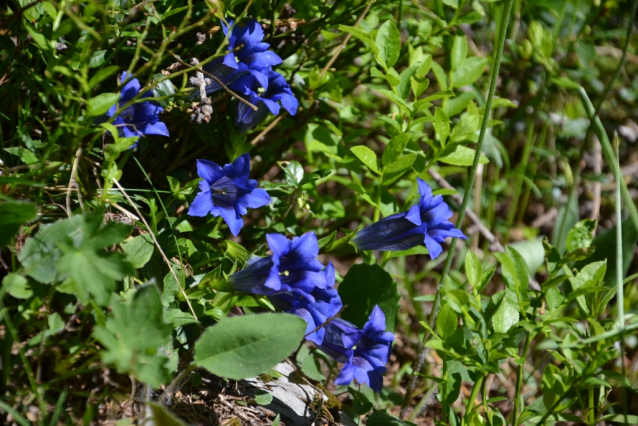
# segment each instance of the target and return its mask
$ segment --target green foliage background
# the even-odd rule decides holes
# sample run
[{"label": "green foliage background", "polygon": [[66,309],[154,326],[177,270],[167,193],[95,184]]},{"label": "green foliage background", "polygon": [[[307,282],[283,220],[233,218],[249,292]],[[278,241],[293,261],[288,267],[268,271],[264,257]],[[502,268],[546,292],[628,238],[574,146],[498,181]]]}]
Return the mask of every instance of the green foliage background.
[{"label": "green foliage background", "polygon": [[[638,228],[635,143],[638,138],[638,44],[635,37],[636,1],[527,0],[376,0],[292,1],[289,8],[279,0],[43,1],[9,0],[0,7],[0,241],[0,421],[9,424],[86,424],[106,420],[97,407],[138,382],[153,389],[178,386],[197,367],[234,380],[263,373],[292,353],[301,371],[343,400],[345,412],[361,424],[411,424],[435,419],[439,424],[492,425],[553,424],[557,422],[638,424],[635,256]],[[334,261],[346,310],[342,317],[361,326],[376,303],[382,307],[397,338],[382,394],[374,397],[367,389],[335,388],[330,381],[338,367],[315,349],[300,347],[306,325],[301,319],[276,311],[267,298],[231,292],[225,280],[252,256],[266,254],[265,233],[299,234],[316,232],[324,259]],[[199,125],[190,118],[201,109],[187,80],[199,67],[225,54],[227,45],[219,24],[222,17],[242,22],[253,16],[262,24],[271,47],[285,61],[279,68],[301,104],[296,116],[269,117],[248,134],[238,134],[232,122],[237,100],[222,91],[212,97],[213,115]],[[466,221],[457,224],[470,238],[431,261],[424,246],[398,253],[357,252],[349,242],[360,227],[409,208],[417,199],[416,176],[428,181]],[[197,189],[196,158],[226,164],[247,151],[252,157],[252,175],[273,198],[272,205],[248,213],[240,238],[233,238],[220,220],[185,215]],[[119,98],[118,74],[131,71],[162,107],[171,137],[144,137],[133,151],[130,139],[109,136],[118,132],[100,119]],[[156,394],[152,414],[171,425]],[[500,66],[494,87],[490,73]],[[237,368],[240,359],[252,368]],[[100,379],[110,369],[111,381]]]}]

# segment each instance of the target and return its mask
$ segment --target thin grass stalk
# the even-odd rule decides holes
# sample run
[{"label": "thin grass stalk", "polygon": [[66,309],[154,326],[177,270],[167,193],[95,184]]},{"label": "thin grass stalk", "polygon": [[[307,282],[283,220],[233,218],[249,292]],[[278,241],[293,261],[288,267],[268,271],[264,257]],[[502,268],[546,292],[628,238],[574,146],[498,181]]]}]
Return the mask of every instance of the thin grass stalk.
[{"label": "thin grass stalk", "polygon": [[[456,224],[458,229],[462,224],[472,191],[485,137],[498,77],[507,30],[514,0],[508,0],[505,6],[504,21],[500,28],[497,48],[492,69],[488,97],[485,106],[485,110],[471,170],[464,194],[463,202],[461,206]],[[420,372],[424,364],[426,351],[426,344],[430,337],[430,332],[426,330],[418,352],[416,368],[414,368],[402,403],[400,416],[404,419],[407,407],[412,398],[412,393],[416,385],[418,379],[416,373]],[[440,289],[450,269],[453,255],[457,240],[454,237],[451,242],[445,264],[437,290],[428,323],[433,327],[435,319],[437,315],[440,303]]]},{"label": "thin grass stalk", "polygon": [[[624,332],[625,317],[624,314],[624,292],[623,267],[622,221],[622,213],[621,184],[622,174],[620,170],[619,143],[618,133],[614,134],[614,148],[616,159],[613,165],[617,175],[616,182],[615,207],[616,211],[616,273],[617,289],[616,294],[618,309],[618,326],[620,330],[619,341],[621,352],[621,366],[622,376],[626,378],[625,355]],[[622,405],[625,424],[629,424],[627,417],[627,391],[626,386],[622,386]]]}]

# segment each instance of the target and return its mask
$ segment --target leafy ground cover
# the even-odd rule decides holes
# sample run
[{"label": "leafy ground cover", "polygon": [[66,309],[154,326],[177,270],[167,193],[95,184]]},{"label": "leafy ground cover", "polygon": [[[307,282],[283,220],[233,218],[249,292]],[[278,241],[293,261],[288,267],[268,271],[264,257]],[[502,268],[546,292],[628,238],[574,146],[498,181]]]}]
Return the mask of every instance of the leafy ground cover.
[{"label": "leafy ground cover", "polygon": [[[461,425],[638,424],[637,272],[638,212],[636,207],[638,62],[635,28],[637,1],[523,0],[279,1],[46,1],[8,0],[0,24],[0,422],[13,425],[102,424],[274,424]],[[313,390],[298,420],[281,410],[271,391],[285,365],[288,380]]]}]

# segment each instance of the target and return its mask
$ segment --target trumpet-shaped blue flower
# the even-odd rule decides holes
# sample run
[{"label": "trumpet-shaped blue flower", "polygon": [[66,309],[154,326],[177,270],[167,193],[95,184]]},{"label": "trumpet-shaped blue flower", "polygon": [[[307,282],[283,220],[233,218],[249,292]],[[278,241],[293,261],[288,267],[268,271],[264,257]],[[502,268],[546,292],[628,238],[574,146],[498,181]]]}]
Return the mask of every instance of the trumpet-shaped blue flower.
[{"label": "trumpet-shaped blue flower", "polygon": [[[325,334],[325,328],[321,326],[329,319],[338,314],[342,307],[342,302],[336,290],[331,286],[326,289],[316,289],[311,292],[314,302],[308,298],[298,293],[284,293],[269,297],[271,301],[279,308],[289,313],[295,314],[303,319],[307,322],[306,339],[318,345],[322,345]],[[329,275],[332,274],[332,283],[334,283],[334,269],[331,263],[323,271],[330,283]]]},{"label": "trumpet-shaped blue flower", "polygon": [[350,363],[354,354],[354,348],[364,332],[358,328],[353,324],[340,318],[336,318],[324,326],[325,330],[323,341],[320,346],[321,350],[338,362],[346,364]]},{"label": "trumpet-shaped blue flower", "polygon": [[243,220],[241,216],[247,214],[247,208],[258,208],[268,204],[272,201],[266,191],[257,187],[257,181],[249,179],[250,167],[250,158],[248,154],[244,154],[236,159],[232,164],[226,164],[223,168],[211,161],[205,160],[197,160],[197,171],[200,178],[199,186],[200,190],[190,207],[188,213],[189,215],[202,217],[211,214],[216,217],[221,216],[228,226],[233,235],[237,236],[243,225]]},{"label": "trumpet-shaped blue flower", "polygon": [[273,255],[256,260],[229,277],[229,283],[235,291],[264,295],[274,295],[279,293],[294,292],[305,297],[311,302],[315,302],[316,289],[325,290],[331,288],[334,281],[334,270],[332,274],[332,281],[328,272],[322,270],[323,266],[317,259],[319,249],[316,236],[312,231],[299,237],[295,237],[291,240],[280,234],[268,234],[266,238]]},{"label": "trumpet-shaped blue flower", "polygon": [[[282,63],[282,59],[277,54],[268,50],[271,45],[263,42],[264,34],[262,27],[256,20],[251,19],[243,26],[233,26],[233,21],[229,21],[228,27],[222,22],[224,34],[228,36],[228,46],[229,52],[224,57],[214,61],[204,67],[205,70],[221,80],[227,86],[240,76],[248,74],[260,83],[263,87],[267,87],[268,83],[267,71],[272,67]],[[221,89],[221,85],[214,81],[206,89],[207,94]],[[229,27],[232,27],[230,35],[228,35]]]},{"label": "trumpet-shaped blue flower", "polygon": [[232,84],[232,88],[243,95],[249,102],[258,107],[257,112],[243,103],[238,103],[238,107],[236,119],[236,125],[241,133],[247,132],[259,123],[269,112],[276,116],[280,113],[280,108],[279,101],[284,109],[292,116],[296,114],[299,104],[289,85],[281,74],[271,70],[263,70],[267,77],[267,83],[265,84],[260,80],[256,79],[251,75],[244,75],[240,77]]},{"label": "trumpet-shaped blue flower", "polygon": [[455,228],[449,219],[453,214],[449,207],[443,200],[441,195],[433,196],[430,186],[419,178],[418,183],[421,196],[419,203],[410,208],[407,212],[398,213],[387,217],[359,231],[351,242],[360,250],[400,251],[409,249],[422,244],[426,246],[432,259],[438,257],[442,251],[441,243],[448,237],[467,239],[461,230]]},{"label": "trumpet-shaped blue flower", "polygon": [[[129,106],[119,113],[112,123],[118,129],[120,137],[137,137],[151,135],[169,136],[169,132],[165,123],[161,122],[158,116],[164,109],[152,101],[146,101],[144,102],[136,103]],[[140,93],[141,87],[139,80],[137,78],[133,78],[121,89],[119,101],[109,109],[106,115],[109,118],[113,117],[120,106],[126,104]],[[152,97],[152,91],[147,91],[140,98]],[[130,75],[124,72],[121,77],[121,81],[125,81]],[[133,147],[137,146],[137,142],[132,146]]]},{"label": "trumpet-shaped blue flower", "polygon": [[386,332],[385,317],[381,309],[377,306],[375,306],[359,338],[355,344],[352,357],[348,360],[335,380],[335,384],[340,385],[349,385],[354,378],[361,384],[365,383],[372,389],[380,393],[383,385],[383,375],[386,371],[386,364],[390,355],[392,342],[394,341],[394,335],[390,332]]}]

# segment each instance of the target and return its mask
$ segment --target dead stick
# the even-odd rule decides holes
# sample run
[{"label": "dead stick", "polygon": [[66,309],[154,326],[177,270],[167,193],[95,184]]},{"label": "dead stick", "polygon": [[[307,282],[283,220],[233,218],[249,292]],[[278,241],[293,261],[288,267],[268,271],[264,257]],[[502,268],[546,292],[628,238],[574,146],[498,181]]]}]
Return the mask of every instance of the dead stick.
[{"label": "dead stick", "polygon": [[[196,67],[204,74],[214,79],[226,92],[251,108],[255,111],[257,111],[258,107],[243,98],[239,95],[234,92],[221,82],[217,77],[206,71],[199,65]],[[182,60],[176,55],[172,52],[170,52],[175,58],[179,62],[184,66],[190,67],[192,66]]]}]

